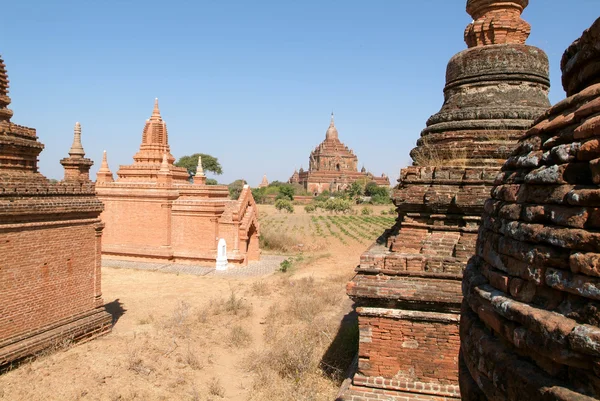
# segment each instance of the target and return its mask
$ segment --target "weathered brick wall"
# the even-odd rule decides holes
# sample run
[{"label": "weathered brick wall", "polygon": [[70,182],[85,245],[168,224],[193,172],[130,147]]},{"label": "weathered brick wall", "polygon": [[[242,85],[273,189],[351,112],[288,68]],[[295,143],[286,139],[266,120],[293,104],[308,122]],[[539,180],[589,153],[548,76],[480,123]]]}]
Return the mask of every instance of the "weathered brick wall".
[{"label": "weathered brick wall", "polygon": [[36,331],[40,328],[88,311],[98,306],[96,303],[100,296],[95,284],[100,272],[95,268],[100,264],[96,252],[96,230],[99,223],[95,221],[80,221],[65,225],[58,222],[48,223],[31,223],[19,224],[10,228],[0,225],[0,253],[2,257],[0,270],[0,339],[5,339]]},{"label": "weathered brick wall", "polygon": [[391,378],[399,381],[442,384],[440,385],[458,385],[457,379],[459,338],[458,321],[454,316],[434,313],[407,313],[402,316],[392,317],[374,313],[377,311],[367,309],[359,318],[359,328],[361,335],[361,346],[359,350],[359,360],[358,373],[364,376]]},{"label": "weathered brick wall", "polygon": [[461,390],[465,400],[590,400],[600,398],[600,376],[598,361],[600,346],[599,282],[600,238],[600,189],[600,51],[600,18],[566,51],[562,61],[563,83],[569,97],[549,109],[524,136],[513,154],[504,165],[490,199],[486,203],[476,254],[469,262],[463,281],[464,299],[460,325],[462,370],[460,378]]}]

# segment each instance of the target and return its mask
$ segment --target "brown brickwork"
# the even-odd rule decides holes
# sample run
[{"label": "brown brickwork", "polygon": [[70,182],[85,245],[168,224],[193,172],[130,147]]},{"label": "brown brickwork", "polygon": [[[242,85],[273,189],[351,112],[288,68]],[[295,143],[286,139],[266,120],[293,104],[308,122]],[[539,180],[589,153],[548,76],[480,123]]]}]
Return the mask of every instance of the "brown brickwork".
[{"label": "brown brickwork", "polygon": [[185,263],[215,263],[217,255],[217,244],[220,238],[224,238],[227,244],[227,256],[230,263],[244,265],[250,260],[258,260],[260,256],[258,240],[259,228],[257,208],[249,188],[245,186],[238,200],[230,200],[227,186],[205,185],[206,178],[200,168],[191,184],[186,170],[172,165],[175,159],[170,153],[166,124],[161,118],[157,100],[151,117],[146,123],[139,152],[134,157],[134,164],[120,167],[117,180],[113,180],[105,155],[97,179],[96,192],[106,207],[101,217],[106,224],[102,253],[108,258]]},{"label": "brown brickwork", "polygon": [[79,131],[71,151],[71,157],[62,161],[65,168],[65,181],[52,185],[37,169],[37,156],[44,147],[37,139],[35,130],[10,123],[12,113],[7,107],[11,100],[7,97],[8,80],[4,64],[0,58],[0,370],[15,362],[62,341],[74,341],[99,335],[111,330],[112,318],[104,309],[101,294],[100,250],[103,225],[99,218],[102,206],[87,175],[92,162],[85,158]]},{"label": "brown brickwork", "polygon": [[600,19],[565,51],[562,62],[563,85],[569,97],[549,109],[522,138],[513,154],[504,165],[489,199],[486,203],[475,256],[470,260],[464,276],[463,289],[464,298],[460,326],[462,368],[460,382],[463,399],[471,401],[496,400],[521,400],[584,401],[600,399],[600,306],[598,262],[600,258],[600,188],[600,60]]},{"label": "brown brickwork", "polygon": [[[529,32],[528,25],[519,17],[527,1],[468,0],[466,9],[476,21],[467,28],[465,39],[470,48],[454,56],[448,64],[443,108],[428,120],[415,149],[411,151],[414,165],[403,169],[393,198],[398,211],[398,221],[363,255],[355,277],[347,286],[348,293],[354,300],[359,318],[360,332],[358,373],[354,376],[352,399],[370,400],[371,396],[359,397],[360,390],[370,393],[375,388],[387,390],[378,399],[456,399],[460,397],[458,389],[459,345],[458,337],[462,274],[469,257],[473,255],[483,207],[502,164],[510,154],[518,139],[549,106],[547,95],[549,86],[547,57],[541,50],[524,44]],[[392,387],[382,387],[377,383],[401,380],[409,384],[396,389],[399,395],[391,395]]]},{"label": "brown brickwork", "polygon": [[367,182],[374,182],[381,186],[390,187],[389,178],[384,174],[380,177],[376,177],[366,171],[364,168],[359,172],[357,168],[358,159],[351,149],[350,149],[339,140],[339,134],[334,122],[333,113],[332,113],[330,125],[326,133],[326,139],[311,152],[309,160],[309,168],[306,172],[302,167],[299,172],[295,171],[288,181],[290,183],[298,183],[304,186],[307,191],[315,195],[319,194],[324,191],[336,192],[345,189],[355,181],[359,180],[363,180]]}]

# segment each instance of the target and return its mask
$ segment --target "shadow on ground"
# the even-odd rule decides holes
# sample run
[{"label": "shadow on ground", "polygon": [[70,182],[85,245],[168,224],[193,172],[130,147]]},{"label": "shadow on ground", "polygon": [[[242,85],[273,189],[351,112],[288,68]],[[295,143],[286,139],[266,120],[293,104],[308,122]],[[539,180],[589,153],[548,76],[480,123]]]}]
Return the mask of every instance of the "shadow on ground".
[{"label": "shadow on ground", "polygon": [[119,299],[117,299],[113,301],[104,305],[105,310],[112,316],[112,322],[113,326],[116,324],[119,319],[126,311],[127,310],[123,308],[123,303],[120,302]]}]

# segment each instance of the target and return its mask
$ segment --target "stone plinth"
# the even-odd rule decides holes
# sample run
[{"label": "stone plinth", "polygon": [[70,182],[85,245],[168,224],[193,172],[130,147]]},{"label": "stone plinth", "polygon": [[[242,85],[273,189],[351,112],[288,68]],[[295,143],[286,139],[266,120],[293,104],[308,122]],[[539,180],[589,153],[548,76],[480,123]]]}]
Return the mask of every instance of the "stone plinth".
[{"label": "stone plinth", "polygon": [[325,191],[334,192],[344,190],[350,186],[354,181],[374,182],[380,186],[390,187],[390,183],[388,177],[384,174],[380,177],[376,177],[372,174],[367,172],[364,168],[360,171],[357,170],[358,159],[351,149],[350,149],[339,140],[339,134],[334,122],[333,114],[332,113],[330,126],[327,131],[325,140],[320,144],[311,152],[309,160],[309,168],[306,172],[301,168],[299,172],[295,171],[288,181],[290,183],[299,183],[310,193],[317,195]]},{"label": "stone plinth", "polygon": [[566,52],[562,61],[563,85],[569,97],[548,110],[524,136],[498,176],[491,198],[486,203],[475,256],[470,259],[463,281],[463,303],[460,327],[462,365],[460,383],[464,400],[594,400],[600,398],[600,372],[598,368],[600,341],[599,287],[600,231],[600,113],[600,18]]},{"label": "stone plinth", "polygon": [[[380,399],[395,400],[455,399],[460,397],[458,387],[459,321],[462,274],[468,260],[473,254],[484,205],[502,164],[514,149],[517,140],[548,107],[548,59],[542,50],[524,44],[523,24],[510,18],[519,18],[526,1],[468,1],[467,8],[479,26],[466,29],[465,38],[470,48],[454,56],[448,64],[443,108],[428,120],[415,149],[410,152],[414,165],[403,169],[393,198],[398,212],[397,222],[363,255],[355,277],[348,285],[348,294],[354,299],[359,318],[360,335],[358,367],[351,389],[354,399],[375,399],[356,395],[376,391]],[[492,34],[487,30],[501,26],[494,22],[502,15],[504,27],[517,26],[516,32],[507,28]]]},{"label": "stone plinth", "polygon": [[231,200],[226,185],[206,185],[206,178],[200,168],[191,184],[189,180],[189,175],[186,170],[173,165],[174,157],[169,154],[166,123],[162,120],[157,101],[152,116],[146,123],[139,152],[134,157],[134,165],[121,166],[114,182],[105,157],[97,179],[96,192],[106,207],[100,218],[106,223],[102,253],[107,258],[144,261],[157,261],[214,265],[217,258],[217,244],[220,238],[224,238],[229,248],[228,262],[235,265],[246,265],[249,260],[258,260],[260,256],[258,240],[259,228],[257,208],[249,188],[245,186],[238,200]]},{"label": "stone plinth", "polygon": [[[53,185],[38,171],[37,157],[43,148],[33,129],[13,124],[10,120],[12,113],[7,107],[10,102],[7,94],[8,80],[4,64],[0,58],[0,371],[7,367],[49,347],[66,342],[73,342],[98,336],[111,330],[113,317],[105,311],[101,294],[100,250],[103,225],[99,218],[103,206],[95,195],[94,185],[85,178],[85,173],[67,174],[68,170],[78,164],[69,162],[65,168],[65,181]],[[80,163],[89,167],[82,146],[75,151]]]}]

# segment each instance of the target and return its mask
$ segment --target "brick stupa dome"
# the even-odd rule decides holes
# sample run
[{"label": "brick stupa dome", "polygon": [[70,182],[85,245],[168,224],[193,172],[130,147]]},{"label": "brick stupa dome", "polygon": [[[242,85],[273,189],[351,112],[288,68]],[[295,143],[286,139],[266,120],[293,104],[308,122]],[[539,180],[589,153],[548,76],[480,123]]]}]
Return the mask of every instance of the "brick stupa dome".
[{"label": "brick stupa dome", "polygon": [[487,201],[478,240],[476,256],[472,257],[464,274],[463,287],[464,299],[460,323],[461,353],[460,393],[465,401],[502,400],[535,400],[586,401],[600,398],[600,243],[600,86],[600,18],[566,52],[562,61],[563,85],[569,97],[549,109],[522,138],[512,156],[506,161],[492,191],[492,199]]}]

